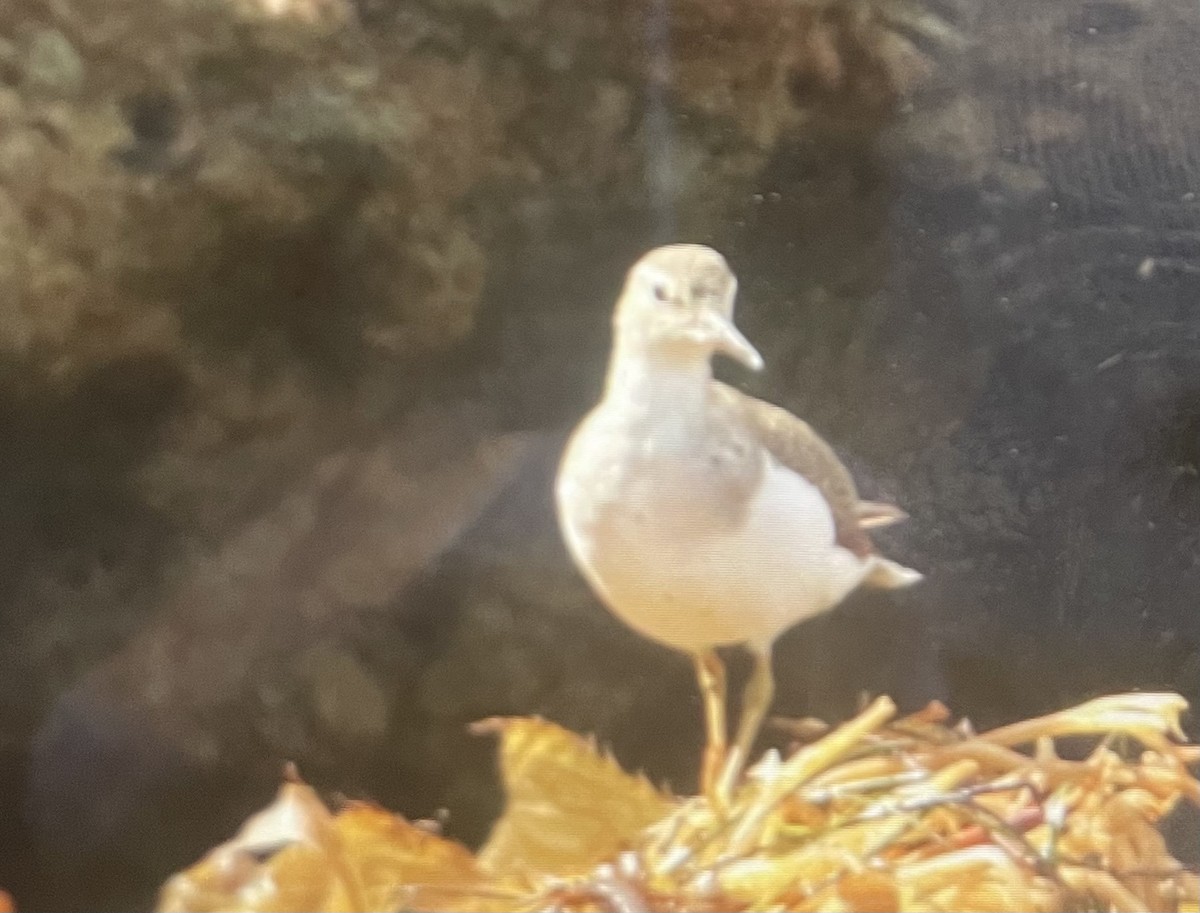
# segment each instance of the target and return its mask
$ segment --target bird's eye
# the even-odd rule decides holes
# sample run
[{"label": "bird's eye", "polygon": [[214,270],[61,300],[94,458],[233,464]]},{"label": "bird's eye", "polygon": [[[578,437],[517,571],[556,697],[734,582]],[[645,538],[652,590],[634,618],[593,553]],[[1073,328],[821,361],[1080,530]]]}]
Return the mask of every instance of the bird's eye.
[{"label": "bird's eye", "polygon": [[669,288],[664,282],[655,282],[652,287],[652,292],[656,300],[660,302],[667,302],[670,298]]}]

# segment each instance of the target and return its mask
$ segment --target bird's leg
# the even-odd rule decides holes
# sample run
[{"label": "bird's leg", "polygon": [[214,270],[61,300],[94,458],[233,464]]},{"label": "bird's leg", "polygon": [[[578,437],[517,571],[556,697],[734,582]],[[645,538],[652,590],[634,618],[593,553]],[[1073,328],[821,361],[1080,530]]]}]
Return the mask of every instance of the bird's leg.
[{"label": "bird's leg", "polygon": [[706,744],[701,775],[701,788],[704,795],[715,801],[717,797],[716,791],[722,768],[726,760],[727,745],[726,716],[726,672],[724,664],[715,651],[707,650],[694,654],[695,666],[703,703],[706,732]]},{"label": "bird's leg", "polygon": [[774,682],[771,657],[771,645],[761,646],[751,646],[753,668],[743,694],[743,702],[735,742],[726,760],[717,789],[719,795],[730,797],[741,775],[774,696]]}]

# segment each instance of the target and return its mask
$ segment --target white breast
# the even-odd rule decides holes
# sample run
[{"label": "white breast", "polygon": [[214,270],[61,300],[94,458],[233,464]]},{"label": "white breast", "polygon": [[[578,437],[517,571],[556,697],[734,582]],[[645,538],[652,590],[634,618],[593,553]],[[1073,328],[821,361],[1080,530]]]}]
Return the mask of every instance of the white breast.
[{"label": "white breast", "polygon": [[586,480],[564,471],[559,484],[560,519],[568,548],[586,576],[616,614],[646,636],[683,650],[746,642],[767,644],[794,623],[832,608],[863,579],[867,564],[836,544],[834,524],[828,503],[814,486],[763,453],[767,468],[740,525],[732,528],[725,517],[713,515],[718,506],[704,500],[704,486],[678,461],[665,460],[649,473],[644,465],[636,483],[626,486],[621,503],[598,523],[596,514],[563,507],[578,500]]}]

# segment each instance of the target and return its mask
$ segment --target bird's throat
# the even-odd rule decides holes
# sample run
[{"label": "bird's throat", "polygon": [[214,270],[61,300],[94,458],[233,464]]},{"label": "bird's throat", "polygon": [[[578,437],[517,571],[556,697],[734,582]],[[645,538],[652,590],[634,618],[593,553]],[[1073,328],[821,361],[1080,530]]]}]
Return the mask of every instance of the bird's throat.
[{"label": "bird's throat", "polygon": [[702,422],[712,376],[711,364],[708,357],[678,357],[674,352],[664,356],[652,352],[617,353],[610,366],[605,393],[606,406],[625,409],[664,424]]}]

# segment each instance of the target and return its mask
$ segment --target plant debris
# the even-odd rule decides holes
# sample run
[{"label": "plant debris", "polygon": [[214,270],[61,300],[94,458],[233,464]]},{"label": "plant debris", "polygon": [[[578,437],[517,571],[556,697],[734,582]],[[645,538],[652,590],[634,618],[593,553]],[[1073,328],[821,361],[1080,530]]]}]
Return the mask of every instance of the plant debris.
[{"label": "plant debris", "polygon": [[[291,776],[272,805],[249,820],[237,836],[165,883],[159,911],[393,910],[520,911],[1009,911],[1197,911],[1200,880],[1171,856],[1157,825],[1181,799],[1200,806],[1199,747],[1185,743],[1179,720],[1188,704],[1176,694],[1144,693],[1105,697],[1053,714],[976,735],[966,722],[951,726],[948,711],[939,703],[899,720],[892,700],[880,696],[849,723],[827,730],[804,720],[790,729],[804,740],[786,757],[771,750],[748,773],[725,809],[714,809],[705,797],[674,798],[622,769],[592,743],[541,719],[506,718],[483,721],[476,730],[497,735],[508,806],[479,854],[368,803],[350,803],[334,814],[308,786]],[[1078,760],[1060,755],[1054,740],[1082,736],[1095,742]]]}]

